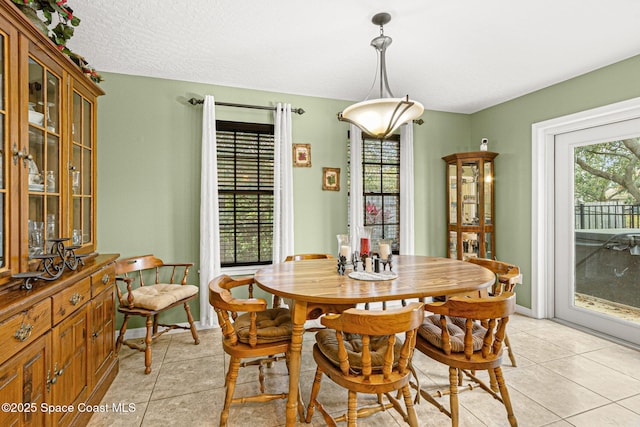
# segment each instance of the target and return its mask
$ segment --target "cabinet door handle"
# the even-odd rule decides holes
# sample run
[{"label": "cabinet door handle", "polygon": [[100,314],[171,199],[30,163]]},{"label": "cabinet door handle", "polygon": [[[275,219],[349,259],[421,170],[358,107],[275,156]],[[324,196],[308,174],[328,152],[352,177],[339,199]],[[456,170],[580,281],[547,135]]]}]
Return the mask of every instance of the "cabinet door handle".
[{"label": "cabinet door handle", "polygon": [[110,277],[109,274],[104,274],[101,281],[102,281],[102,283],[106,285],[109,281]]},{"label": "cabinet door handle", "polygon": [[77,292],[76,292],[70,297],[69,302],[73,305],[77,305],[83,297]]},{"label": "cabinet door handle", "polygon": [[29,324],[22,323],[20,327],[16,331],[14,335],[15,339],[16,339],[21,342],[23,342],[27,340],[30,336],[32,332],[32,326],[33,325]]},{"label": "cabinet door handle", "polygon": [[94,339],[95,340],[99,335],[99,331],[98,333],[97,331],[93,333],[92,336]]}]

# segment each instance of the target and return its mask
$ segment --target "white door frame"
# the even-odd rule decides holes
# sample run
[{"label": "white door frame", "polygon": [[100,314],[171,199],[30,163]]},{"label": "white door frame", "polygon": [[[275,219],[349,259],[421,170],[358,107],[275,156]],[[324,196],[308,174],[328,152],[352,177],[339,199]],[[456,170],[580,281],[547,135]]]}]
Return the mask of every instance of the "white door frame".
[{"label": "white door frame", "polygon": [[554,318],[554,208],[554,143],[555,135],[640,117],[640,97],[532,124],[532,199],[531,250],[532,254],[531,265],[531,315],[536,318]]}]

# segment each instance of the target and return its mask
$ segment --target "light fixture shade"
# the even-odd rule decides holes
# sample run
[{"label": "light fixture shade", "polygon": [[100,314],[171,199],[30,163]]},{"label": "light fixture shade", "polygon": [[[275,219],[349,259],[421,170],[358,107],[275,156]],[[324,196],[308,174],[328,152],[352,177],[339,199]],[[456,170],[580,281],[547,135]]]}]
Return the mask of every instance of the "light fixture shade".
[{"label": "light fixture shade", "polygon": [[352,105],[348,107],[338,116],[339,120],[350,122],[358,127],[368,134],[373,136],[379,139],[383,139],[391,134],[401,125],[411,121],[421,116],[424,110],[423,105],[417,101],[411,100],[407,96],[404,98],[382,98],[370,100],[366,100]]}]

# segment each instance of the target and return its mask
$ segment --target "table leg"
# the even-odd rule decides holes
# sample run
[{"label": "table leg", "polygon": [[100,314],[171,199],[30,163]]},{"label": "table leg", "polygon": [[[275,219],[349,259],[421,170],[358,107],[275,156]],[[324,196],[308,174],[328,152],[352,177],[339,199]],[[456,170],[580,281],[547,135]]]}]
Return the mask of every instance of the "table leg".
[{"label": "table leg", "polygon": [[[303,301],[295,301],[292,316],[292,335],[290,348],[289,377],[290,378],[288,399],[286,409],[286,426],[295,426],[296,421],[298,400],[301,363],[302,344],[303,340],[304,329],[307,313],[307,304]],[[301,422],[305,422],[302,418]]]}]

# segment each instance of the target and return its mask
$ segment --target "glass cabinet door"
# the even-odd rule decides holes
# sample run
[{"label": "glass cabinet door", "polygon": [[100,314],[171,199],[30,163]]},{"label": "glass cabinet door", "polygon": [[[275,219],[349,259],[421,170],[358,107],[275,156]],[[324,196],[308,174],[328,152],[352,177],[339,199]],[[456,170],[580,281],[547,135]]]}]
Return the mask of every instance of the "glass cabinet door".
[{"label": "glass cabinet door", "polygon": [[457,164],[448,164],[448,175],[449,185],[448,189],[449,215],[449,224],[457,224],[457,211],[458,213],[457,204],[457,196],[458,192],[457,183]]},{"label": "glass cabinet door", "polygon": [[61,207],[60,175],[62,160],[60,138],[60,96],[61,78],[35,59],[30,57],[28,63],[29,76],[28,89],[28,165],[28,253],[29,257],[44,253],[48,248],[49,239],[60,237]]},{"label": "glass cabinet door", "polygon": [[94,159],[93,134],[94,104],[74,90],[72,100],[72,157],[69,170],[72,205],[71,212],[71,233],[73,245],[80,246],[93,243],[94,239],[93,208],[94,208],[93,179]]},{"label": "glass cabinet door", "polygon": [[443,157],[447,164],[447,200],[448,206],[447,241],[447,256],[451,258],[464,259],[472,257],[492,258],[495,256],[494,217],[493,159],[499,154],[485,151],[480,152],[456,153]]},{"label": "glass cabinet door", "polygon": [[7,77],[6,68],[5,51],[6,35],[0,30],[0,271],[6,269],[5,257],[8,252],[7,237],[5,231],[5,225],[8,220],[9,214],[6,201],[7,193],[7,182],[8,180],[6,175],[8,167],[5,163],[7,160],[5,154],[8,148],[8,136],[6,131],[7,125],[7,102],[5,92],[6,85],[5,82]]},{"label": "glass cabinet door", "polygon": [[483,181],[484,189],[484,220],[486,225],[490,225],[493,224],[493,162],[484,162],[484,183]]},{"label": "glass cabinet door", "polygon": [[462,215],[462,225],[479,225],[479,194],[478,181],[479,173],[478,162],[462,163],[462,187],[461,191],[462,199],[461,203]]}]

